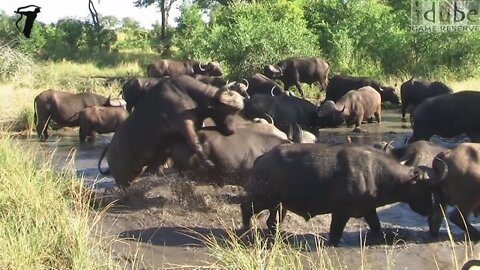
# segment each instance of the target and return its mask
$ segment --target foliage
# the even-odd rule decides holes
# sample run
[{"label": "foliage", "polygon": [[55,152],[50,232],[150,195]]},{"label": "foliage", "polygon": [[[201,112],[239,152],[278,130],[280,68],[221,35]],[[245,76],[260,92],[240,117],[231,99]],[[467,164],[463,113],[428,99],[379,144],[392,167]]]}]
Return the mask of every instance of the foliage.
[{"label": "foliage", "polygon": [[327,57],[332,60],[333,70],[343,73],[374,76],[410,74],[424,76],[430,76],[434,74],[439,76],[448,74],[463,78],[478,74],[477,56],[480,51],[479,44],[480,34],[476,32],[470,33],[466,32],[424,33],[415,32],[410,30],[410,4],[397,1],[381,1],[375,0],[367,1],[355,0],[351,1],[331,0],[310,0],[305,12],[308,23],[308,27],[316,33],[319,42]]},{"label": "foliage", "polygon": [[294,8],[295,2],[280,2],[278,3],[267,3],[253,4],[237,3],[222,7],[213,14],[210,24],[206,25],[201,18],[199,5],[184,6],[179,22],[176,42],[181,49],[179,52],[180,58],[193,58],[209,60],[213,58],[222,62],[232,77],[244,76],[254,72],[259,72],[265,64],[276,62],[287,57],[321,55],[314,36],[306,27],[306,23],[302,16],[302,10]]},{"label": "foliage", "polygon": [[93,240],[90,222],[97,220],[96,216],[91,217],[88,204],[89,196],[81,181],[75,178],[74,173],[67,169],[61,173],[55,173],[51,168],[50,157],[45,157],[33,150],[26,150],[6,135],[0,135],[0,229],[0,266],[5,269],[119,269],[108,256],[101,252],[105,245],[100,245],[97,240]]}]

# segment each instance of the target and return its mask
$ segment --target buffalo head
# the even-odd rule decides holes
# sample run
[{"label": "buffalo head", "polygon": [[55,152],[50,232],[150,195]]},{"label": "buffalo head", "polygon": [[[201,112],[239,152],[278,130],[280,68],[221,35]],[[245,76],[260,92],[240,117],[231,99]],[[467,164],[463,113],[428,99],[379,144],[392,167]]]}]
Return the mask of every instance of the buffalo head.
[{"label": "buffalo head", "polygon": [[342,109],[338,109],[335,103],[336,102],[334,102],[330,100],[325,100],[327,101],[323,102],[317,112],[317,116],[321,118],[321,117],[325,117],[331,115],[337,115],[341,116],[345,110],[346,107],[344,105]]},{"label": "buffalo head", "polygon": [[248,93],[249,82],[247,80],[243,79],[241,80],[245,82],[246,83],[236,82],[232,82],[234,83],[227,84],[226,88],[237,92],[244,97],[248,99],[250,96]]},{"label": "buffalo head", "polygon": [[[419,166],[417,167],[412,167],[410,170],[410,180],[407,184],[408,191],[403,195],[406,196],[406,201],[409,205],[411,209],[421,215],[426,216],[431,214],[433,210],[433,206],[432,193],[437,186],[441,183],[441,181],[445,176],[449,169],[447,169],[442,172],[438,172],[431,168],[426,166]],[[444,164],[443,160],[439,160]]]},{"label": "buffalo head", "polygon": [[211,118],[215,123],[219,130],[219,131],[228,136],[235,132],[235,125],[234,120],[237,113],[244,108],[243,97],[239,93],[230,90],[220,89],[215,96],[214,101],[208,108],[207,116]]},{"label": "buffalo head", "polygon": [[270,65],[266,65],[264,68],[264,75],[271,79],[274,79],[283,77],[283,70],[278,66]]},{"label": "buffalo head", "polygon": [[202,65],[200,62],[198,65],[199,70],[206,74],[210,76],[223,76],[223,72],[221,68],[219,63],[215,61],[212,61],[205,65]]},{"label": "buffalo head", "polygon": [[381,86],[379,93],[380,91],[382,102],[383,102],[387,101],[393,104],[400,104],[400,100],[398,95],[393,87],[383,86],[382,88]]}]

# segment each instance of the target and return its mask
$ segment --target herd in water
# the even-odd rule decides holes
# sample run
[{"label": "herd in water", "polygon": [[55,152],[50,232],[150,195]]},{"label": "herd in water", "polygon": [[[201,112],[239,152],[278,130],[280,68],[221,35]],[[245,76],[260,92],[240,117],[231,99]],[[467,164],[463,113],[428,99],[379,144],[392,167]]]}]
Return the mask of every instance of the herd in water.
[{"label": "herd in water", "polygon": [[[122,84],[122,99],[112,99],[92,93],[73,94],[55,90],[45,90],[34,99],[36,130],[40,140],[48,140],[48,125],[50,120],[67,127],[79,127],[80,142],[93,141],[96,133],[115,133],[99,159],[99,170],[104,174],[111,174],[119,188],[126,189],[144,172],[156,172],[168,161],[185,176],[194,175],[196,180],[221,185],[231,184],[243,187],[247,193],[241,204],[243,227],[248,230],[254,214],[264,210],[270,211],[266,226],[274,233],[288,210],[307,219],[322,214],[332,213],[328,243],[338,245],[345,226],[350,217],[364,218],[373,233],[379,233],[381,229],[376,207],[399,202],[408,203],[413,211],[428,218],[430,234],[437,235],[442,221],[442,212],[448,205],[457,207],[449,213],[449,220],[467,232],[472,240],[480,240],[480,232],[468,222],[468,214],[480,212],[480,144],[475,143],[480,140],[480,92],[466,90],[454,92],[445,83],[411,78],[400,86],[400,97],[396,88],[370,78],[341,75],[329,76],[330,65],[322,58],[289,58],[272,65],[265,65],[263,72],[232,82],[222,79],[223,73],[218,62],[159,60],[147,67],[148,78],[130,78]],[[381,124],[381,109],[384,102],[401,105],[401,118],[405,120],[409,111],[413,134],[405,145],[395,148],[387,143],[371,145],[350,143],[333,144],[317,143],[317,137],[323,127],[352,126],[354,132],[363,132],[362,123],[375,121]],[[317,83],[327,96],[318,106],[305,99],[302,83]],[[453,137],[464,133],[472,140],[449,149],[428,141],[432,136]],[[100,165],[105,156],[108,162],[108,169],[102,169]],[[294,96],[291,86],[297,88],[301,97]]]}]

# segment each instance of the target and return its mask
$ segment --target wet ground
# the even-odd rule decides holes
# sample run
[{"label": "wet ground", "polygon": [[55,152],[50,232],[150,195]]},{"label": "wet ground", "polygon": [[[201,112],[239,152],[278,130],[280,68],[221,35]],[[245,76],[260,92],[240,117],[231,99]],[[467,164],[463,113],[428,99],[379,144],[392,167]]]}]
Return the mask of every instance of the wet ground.
[{"label": "wet ground", "polygon": [[[137,250],[141,269],[158,269],[174,267],[181,265],[201,266],[212,260],[208,255],[208,248],[191,234],[226,236],[226,229],[240,228],[240,210],[238,204],[241,197],[241,188],[230,186],[216,188],[209,186],[198,186],[179,178],[175,172],[167,170],[165,177],[153,176],[143,177],[133,185],[126,198],[107,210],[99,224],[100,234],[108,239],[124,239],[114,244],[113,257],[129,264],[134,258]],[[386,269],[389,264],[391,269],[455,269],[455,261],[452,256],[454,247],[459,265],[465,261],[465,254],[471,257],[470,246],[474,257],[478,254],[477,246],[466,244],[462,231],[452,225],[451,230],[455,243],[451,246],[446,227],[442,227],[440,237],[434,239],[429,236],[426,218],[413,213],[406,204],[395,204],[378,209],[385,237],[367,237],[367,247],[362,251],[360,238],[368,234],[367,225],[360,219],[351,219],[347,225],[339,249],[326,248],[327,253],[349,269],[359,269],[363,263],[369,269]],[[114,185],[113,178],[98,175],[97,163],[101,152],[110,140],[111,135],[100,135],[94,144],[79,145],[78,131],[75,129],[53,134],[46,143],[38,143],[46,152],[55,151],[54,164],[58,169],[63,168],[73,152],[75,169],[86,185],[93,187],[100,193]],[[410,124],[401,122],[399,112],[389,110],[383,113],[383,122],[362,125],[368,131],[364,133],[353,133],[351,128],[321,129],[320,141],[330,143],[347,141],[347,135],[352,142],[365,143],[380,141],[392,141],[394,146],[401,146],[411,134]],[[296,236],[290,240],[294,246],[310,246],[311,250],[303,252],[309,256],[314,257],[319,255],[314,245],[317,239],[327,236],[330,219],[329,215],[318,216],[307,222],[290,212],[281,229]],[[467,139],[463,137],[447,140],[436,137],[431,140],[449,147]],[[259,224],[263,226],[266,215],[260,215]],[[26,144],[37,144],[36,139],[32,139]],[[472,219],[475,226],[479,220]],[[394,263],[387,263],[388,257]]]}]

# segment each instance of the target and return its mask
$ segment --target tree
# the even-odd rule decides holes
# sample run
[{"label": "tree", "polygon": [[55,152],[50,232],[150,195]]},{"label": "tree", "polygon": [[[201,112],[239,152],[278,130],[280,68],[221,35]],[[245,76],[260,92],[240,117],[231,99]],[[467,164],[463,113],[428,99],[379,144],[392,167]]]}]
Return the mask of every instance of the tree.
[{"label": "tree", "polygon": [[135,0],[134,4],[135,4],[136,7],[147,7],[154,4],[160,9],[161,15],[161,37],[163,41],[165,41],[167,37],[167,27],[169,15],[171,9],[176,0]]}]

